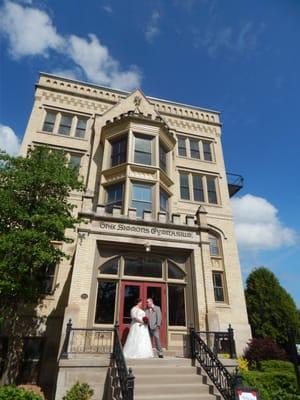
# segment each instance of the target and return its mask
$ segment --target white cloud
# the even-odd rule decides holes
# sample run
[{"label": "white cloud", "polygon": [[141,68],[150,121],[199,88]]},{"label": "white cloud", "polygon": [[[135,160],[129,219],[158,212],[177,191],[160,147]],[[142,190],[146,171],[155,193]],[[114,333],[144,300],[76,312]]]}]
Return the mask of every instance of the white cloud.
[{"label": "white cloud", "polygon": [[0,11],[0,15],[3,22],[0,31],[4,36],[8,38],[10,52],[13,58],[38,55],[47,56],[50,49],[63,57],[63,62],[67,58],[72,65],[67,68],[60,68],[58,65],[57,71],[64,76],[72,78],[82,79],[86,79],[99,84],[116,87],[121,89],[130,90],[140,86],[142,77],[140,72],[136,66],[131,66],[126,70],[122,69],[119,62],[111,55],[107,47],[102,44],[95,34],[89,34],[87,39],[79,37],[75,35],[62,36],[57,33],[56,28],[47,13],[36,8],[24,6],[10,1],[6,1]]},{"label": "white cloud", "polygon": [[234,29],[230,26],[215,26],[215,23],[203,32],[197,27],[191,28],[194,40],[194,45],[196,48],[201,46],[206,48],[210,56],[216,56],[219,50],[225,49],[233,53],[247,53],[256,49],[258,45],[259,38],[263,32],[265,27],[264,23],[254,25],[251,21],[247,21],[238,29]]},{"label": "white cloud", "polygon": [[146,39],[149,43],[152,43],[155,38],[160,34],[159,21],[161,17],[159,12],[158,11],[154,11],[151,16],[151,18],[148,25],[146,29],[145,35]]},{"label": "white cloud", "polygon": [[106,46],[102,45],[98,38],[93,34],[88,34],[89,39],[87,40],[74,35],[70,36],[69,41],[68,52],[73,61],[82,68],[88,79],[92,80],[94,82],[105,85],[119,87],[123,89],[130,89],[135,88],[140,85],[141,75],[137,68],[133,66],[127,71],[122,71],[119,62],[111,56]]},{"label": "white cloud", "polygon": [[47,56],[48,49],[59,49],[63,44],[63,39],[57,34],[56,29],[53,25],[51,20],[48,15],[44,12],[35,8],[28,7],[8,1],[6,1],[0,12],[1,25],[0,29],[4,35],[8,38],[9,44],[9,49],[12,56],[16,59],[26,55],[40,55]]},{"label": "white cloud", "polygon": [[295,231],[283,225],[277,216],[278,210],[269,202],[266,199],[248,194],[239,198],[233,198],[231,201],[235,224],[235,229],[239,247],[246,250],[271,250],[286,246],[295,245],[297,238],[297,236]]},{"label": "white cloud", "polygon": [[102,8],[102,9],[108,13],[108,14],[112,14],[113,12],[113,11],[112,7],[108,4],[107,5],[103,5]]},{"label": "white cloud", "polygon": [[8,154],[13,155],[13,156],[18,154],[20,147],[20,143],[19,139],[14,132],[9,126],[7,126],[0,124],[0,148],[1,150],[5,150]]}]

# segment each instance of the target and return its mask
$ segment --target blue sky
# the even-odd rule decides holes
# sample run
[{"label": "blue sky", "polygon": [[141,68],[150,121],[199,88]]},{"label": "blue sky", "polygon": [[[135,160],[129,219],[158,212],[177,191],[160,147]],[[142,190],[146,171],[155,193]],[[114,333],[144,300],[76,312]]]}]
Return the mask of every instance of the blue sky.
[{"label": "blue sky", "polygon": [[1,47],[0,84],[0,145],[14,154],[23,135],[32,106],[34,87],[39,71],[57,73],[82,80],[129,90],[139,86],[148,95],[222,111],[223,145],[227,170],[244,175],[245,187],[233,203],[243,273],[245,277],[253,267],[264,265],[272,270],[300,307],[299,237],[300,227],[299,153],[300,143],[299,120],[300,110],[300,2],[296,0],[226,0],[140,0],[116,1],[110,0],[60,1],[23,0],[25,1],[0,1],[0,43]]}]

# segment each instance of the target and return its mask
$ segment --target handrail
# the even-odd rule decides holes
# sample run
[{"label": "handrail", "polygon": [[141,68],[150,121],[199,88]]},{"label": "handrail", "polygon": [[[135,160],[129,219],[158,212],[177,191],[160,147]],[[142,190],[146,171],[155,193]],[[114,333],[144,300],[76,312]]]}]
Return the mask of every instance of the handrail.
[{"label": "handrail", "polygon": [[[209,340],[212,335],[214,336],[213,341],[213,352],[216,356],[219,352],[221,347],[224,352],[228,351],[230,358],[235,359],[237,358],[236,351],[234,336],[234,332],[231,326],[231,324],[229,324],[227,331],[197,331],[196,333],[201,335],[206,335],[207,340],[207,344],[209,347]],[[224,344],[224,340],[225,341],[227,345],[225,349],[223,348]]]},{"label": "handrail", "polygon": [[235,400],[234,386],[235,388],[235,380],[218,358],[209,348],[206,344],[196,332],[194,328],[190,328],[190,337],[191,353],[191,357],[194,361],[196,359],[200,364],[219,391],[225,400]]},{"label": "handrail", "polygon": [[114,330],[114,335],[113,354],[112,356],[116,366],[117,370],[119,383],[121,390],[122,396],[122,400],[134,400],[134,380],[135,378],[130,367],[128,370],[124,355],[122,346],[118,330],[118,325],[115,325]]}]

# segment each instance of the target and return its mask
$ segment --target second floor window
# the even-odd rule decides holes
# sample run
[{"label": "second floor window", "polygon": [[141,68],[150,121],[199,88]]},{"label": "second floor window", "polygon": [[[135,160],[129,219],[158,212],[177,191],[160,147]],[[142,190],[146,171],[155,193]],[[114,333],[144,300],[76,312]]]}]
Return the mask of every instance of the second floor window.
[{"label": "second floor window", "polygon": [[225,300],[224,280],[224,276],[223,272],[218,272],[214,271],[213,274],[213,281],[214,293],[215,301],[220,302],[224,302]]},{"label": "second floor window", "polygon": [[160,211],[168,212],[168,199],[169,199],[167,194],[164,190],[160,189]]},{"label": "second floor window", "polygon": [[134,160],[135,163],[150,165],[152,164],[152,138],[150,137],[135,136]]},{"label": "second floor window", "polygon": [[48,111],[47,112],[43,127],[43,131],[48,132],[53,132],[54,128],[55,121],[56,117],[56,113]]},{"label": "second floor window", "polygon": [[200,175],[193,175],[193,189],[194,201],[197,201],[204,202],[204,192],[203,187],[202,176]]},{"label": "second floor window", "polygon": [[152,187],[151,185],[141,184],[133,184],[132,187],[132,207],[136,208],[137,214],[138,217],[142,218],[144,210],[152,210]]},{"label": "second floor window", "polygon": [[159,147],[159,166],[162,170],[166,172],[167,168],[167,157],[165,148],[160,144]]},{"label": "second floor window", "polygon": [[212,154],[211,143],[209,142],[203,142],[203,150],[204,160],[209,161],[213,161]]},{"label": "second floor window", "polygon": [[122,206],[123,202],[123,192],[124,184],[122,183],[118,183],[107,188],[107,197],[106,208],[106,212],[112,213],[113,207],[113,206],[117,205],[118,206]]},{"label": "second floor window", "polygon": [[66,115],[62,115],[61,118],[60,124],[59,126],[58,133],[64,135],[70,135],[71,128],[72,122],[72,116]]},{"label": "second floor window", "polygon": [[113,166],[121,164],[126,162],[127,156],[127,136],[125,136],[111,143],[112,148],[111,153],[111,166]]},{"label": "second floor window", "polygon": [[217,196],[216,187],[215,178],[210,176],[211,177],[207,176],[207,182],[208,198],[208,202],[213,204],[217,204],[218,203]]},{"label": "second floor window", "polygon": [[213,257],[221,257],[221,253],[219,240],[216,236],[210,235],[209,234],[209,238],[210,256]]},{"label": "second floor window", "polygon": [[188,174],[180,173],[180,190],[181,198],[187,200],[191,199],[190,198],[189,189],[189,178]]}]

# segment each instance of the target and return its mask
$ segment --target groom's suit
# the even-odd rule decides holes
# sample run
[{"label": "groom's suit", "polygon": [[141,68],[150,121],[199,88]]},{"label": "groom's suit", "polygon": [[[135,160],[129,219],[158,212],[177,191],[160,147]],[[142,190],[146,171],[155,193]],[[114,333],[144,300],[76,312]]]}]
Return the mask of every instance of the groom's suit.
[{"label": "groom's suit", "polygon": [[147,318],[148,316],[148,321],[150,336],[154,337],[155,343],[156,348],[159,355],[162,356],[163,352],[161,347],[160,338],[160,328],[162,321],[162,315],[161,310],[159,306],[154,305],[150,308],[147,308],[145,311]]}]

